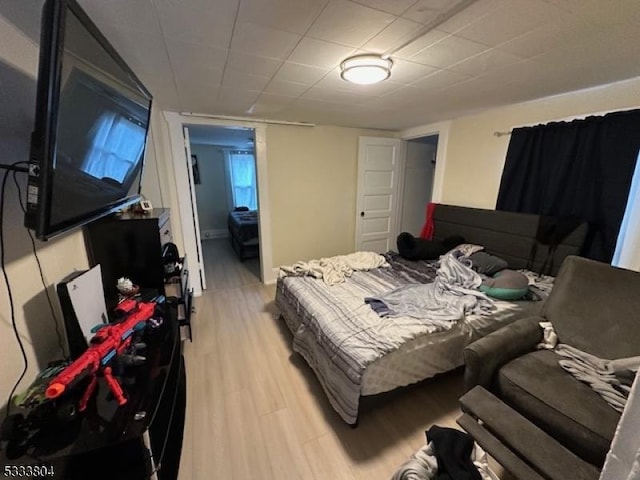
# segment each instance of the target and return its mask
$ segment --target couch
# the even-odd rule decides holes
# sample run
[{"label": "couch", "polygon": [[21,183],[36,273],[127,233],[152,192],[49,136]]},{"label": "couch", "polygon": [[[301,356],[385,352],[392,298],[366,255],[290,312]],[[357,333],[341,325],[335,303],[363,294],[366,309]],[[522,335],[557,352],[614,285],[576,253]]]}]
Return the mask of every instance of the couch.
[{"label": "couch", "polygon": [[[616,268],[606,264],[570,255],[564,262],[557,276],[554,287],[539,316],[523,318],[480,339],[464,348],[466,391],[483,387],[581,459],[598,468],[602,467],[620,417],[597,393],[565,371],[558,364],[559,357],[551,350],[537,350],[537,344],[542,340],[542,331],[538,322],[549,321],[553,324],[559,341],[604,359],[615,359],[640,355],[640,329],[638,324],[640,308],[640,273]],[[467,402],[483,401],[480,397],[467,394]],[[516,437],[523,434],[513,430],[502,435]],[[534,450],[540,446],[530,445]]]}]

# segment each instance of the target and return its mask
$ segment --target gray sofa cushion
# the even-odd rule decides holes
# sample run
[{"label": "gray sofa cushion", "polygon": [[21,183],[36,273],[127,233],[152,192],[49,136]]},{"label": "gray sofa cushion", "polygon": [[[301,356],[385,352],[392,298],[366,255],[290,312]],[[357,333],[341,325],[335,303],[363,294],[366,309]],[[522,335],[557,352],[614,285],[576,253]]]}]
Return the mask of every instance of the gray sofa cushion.
[{"label": "gray sofa cushion", "polygon": [[609,265],[582,258],[569,256],[565,261],[555,282],[554,287],[544,307],[543,316],[552,322],[560,342],[605,359],[616,359],[640,355],[640,276],[637,272],[616,268]]},{"label": "gray sofa cushion", "polygon": [[603,464],[620,416],[597,394],[589,387],[565,372],[558,364],[558,356],[553,352],[544,350],[530,353],[517,358],[501,368],[495,380],[495,389],[501,398],[579,456],[600,468]]}]

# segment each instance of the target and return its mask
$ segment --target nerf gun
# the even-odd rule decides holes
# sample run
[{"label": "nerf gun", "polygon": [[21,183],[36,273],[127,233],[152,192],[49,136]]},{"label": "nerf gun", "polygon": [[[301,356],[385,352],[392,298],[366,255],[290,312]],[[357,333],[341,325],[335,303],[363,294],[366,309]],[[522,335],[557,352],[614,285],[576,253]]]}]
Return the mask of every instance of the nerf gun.
[{"label": "nerf gun", "polygon": [[144,329],[148,320],[153,316],[156,306],[156,302],[136,302],[132,300],[126,300],[119,305],[118,311],[129,314],[123,321],[100,328],[91,340],[88,348],[83,354],[51,380],[45,391],[45,396],[49,399],[55,399],[62,395],[69,386],[89,375],[91,380],[80,400],[78,407],[79,411],[84,411],[98,384],[98,375],[103,377],[119,406],[126,404],[127,400],[120,385],[113,375],[109,363],[117,356],[122,354],[130,347],[134,333]]}]

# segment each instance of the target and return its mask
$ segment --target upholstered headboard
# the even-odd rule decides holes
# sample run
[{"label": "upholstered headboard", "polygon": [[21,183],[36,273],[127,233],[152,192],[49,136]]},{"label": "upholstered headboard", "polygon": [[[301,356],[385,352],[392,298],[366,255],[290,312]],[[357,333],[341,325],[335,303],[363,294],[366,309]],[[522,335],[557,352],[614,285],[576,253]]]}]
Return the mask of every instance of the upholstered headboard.
[{"label": "upholstered headboard", "polygon": [[[434,217],[434,240],[441,240],[452,235],[459,235],[465,238],[465,243],[471,243],[485,246],[486,251],[507,261],[511,269],[526,268],[534,245],[540,216],[536,215],[465,207],[440,204],[435,208]],[[583,243],[587,232],[587,223],[582,223],[557,246],[553,259],[552,275],[556,275],[566,255],[579,255]],[[546,246],[539,246],[533,263],[533,271],[539,271],[546,259],[548,250]]]}]

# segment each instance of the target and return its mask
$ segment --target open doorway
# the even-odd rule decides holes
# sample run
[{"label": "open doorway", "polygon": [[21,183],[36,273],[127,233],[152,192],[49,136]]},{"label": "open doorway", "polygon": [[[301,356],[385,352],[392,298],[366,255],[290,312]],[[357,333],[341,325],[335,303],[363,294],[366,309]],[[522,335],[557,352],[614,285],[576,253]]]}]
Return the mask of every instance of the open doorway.
[{"label": "open doorway", "polygon": [[425,222],[425,213],[427,204],[432,201],[439,137],[438,133],[426,136],[411,139],[406,142],[406,151],[403,192],[402,197],[402,211],[399,231],[410,233],[418,237]]},{"label": "open doorway", "polygon": [[202,246],[202,261],[207,281],[207,290],[212,290],[260,282],[259,207],[258,202],[254,128],[190,124],[185,126],[189,132],[189,137],[195,207],[198,213],[198,228]]}]

